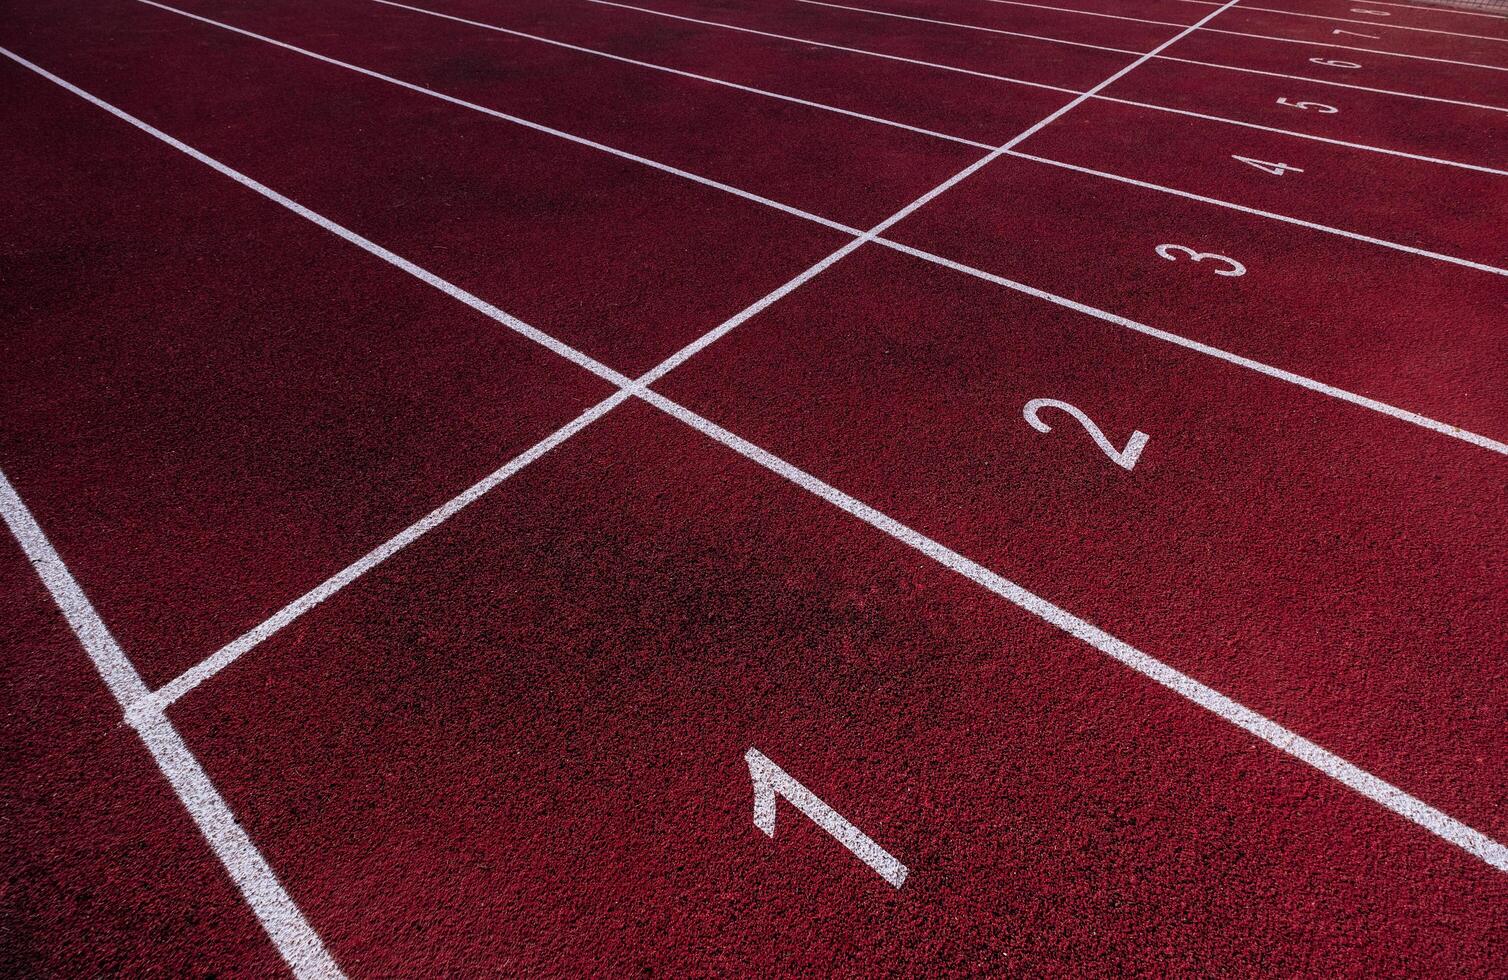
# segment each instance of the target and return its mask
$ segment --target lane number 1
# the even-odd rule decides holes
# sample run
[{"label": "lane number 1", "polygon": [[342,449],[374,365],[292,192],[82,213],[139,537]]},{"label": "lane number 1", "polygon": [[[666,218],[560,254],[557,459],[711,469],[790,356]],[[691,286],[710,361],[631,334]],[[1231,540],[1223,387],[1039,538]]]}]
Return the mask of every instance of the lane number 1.
[{"label": "lane number 1", "polygon": [[907,867],[755,748],[751,747],[744,753],[753,786],[754,809],[752,822],[771,839],[775,834],[777,797],[783,798],[867,865],[897,890],[904,884],[909,872]]},{"label": "lane number 1", "polygon": [[1295,173],[1304,173],[1303,169],[1282,162],[1274,163],[1232,154],[1232,159],[1246,164],[1271,175],[1280,177],[1290,172]]}]

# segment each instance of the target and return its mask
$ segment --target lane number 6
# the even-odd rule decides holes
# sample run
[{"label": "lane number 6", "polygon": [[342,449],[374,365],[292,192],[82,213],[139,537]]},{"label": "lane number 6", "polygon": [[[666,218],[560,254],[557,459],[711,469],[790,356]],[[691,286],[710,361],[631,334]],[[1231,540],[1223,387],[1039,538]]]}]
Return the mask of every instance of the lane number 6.
[{"label": "lane number 6", "polygon": [[1023,417],[1037,432],[1048,433],[1052,427],[1038,416],[1042,408],[1055,408],[1073,417],[1089,434],[1096,444],[1112,462],[1128,471],[1133,469],[1151,436],[1138,430],[1134,431],[1124,448],[1118,452],[1105,436],[1102,431],[1088,416],[1075,406],[1060,400],[1044,398],[1030,400],[1023,408]]}]

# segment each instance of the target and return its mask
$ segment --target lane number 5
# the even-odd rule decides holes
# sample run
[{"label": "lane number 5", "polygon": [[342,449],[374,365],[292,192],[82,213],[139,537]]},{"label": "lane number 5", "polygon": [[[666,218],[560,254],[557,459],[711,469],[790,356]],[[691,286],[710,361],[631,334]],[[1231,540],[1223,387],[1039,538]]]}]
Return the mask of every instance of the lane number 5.
[{"label": "lane number 5", "polygon": [[1102,431],[1086,414],[1071,404],[1056,399],[1036,398],[1025,404],[1022,415],[1030,425],[1040,433],[1051,432],[1051,426],[1039,418],[1039,412],[1044,408],[1056,408],[1073,417],[1089,434],[1096,444],[1112,462],[1128,471],[1133,469],[1151,436],[1138,430],[1134,431],[1124,448],[1118,452],[1105,436]]},{"label": "lane number 5", "polygon": [[1176,261],[1179,253],[1196,263],[1208,260],[1227,264],[1229,268],[1213,270],[1216,275],[1235,277],[1244,275],[1247,270],[1243,264],[1227,256],[1214,253],[1198,252],[1186,246],[1174,244],[1163,244],[1156,247],[1155,251],[1162,258],[1169,261]]}]

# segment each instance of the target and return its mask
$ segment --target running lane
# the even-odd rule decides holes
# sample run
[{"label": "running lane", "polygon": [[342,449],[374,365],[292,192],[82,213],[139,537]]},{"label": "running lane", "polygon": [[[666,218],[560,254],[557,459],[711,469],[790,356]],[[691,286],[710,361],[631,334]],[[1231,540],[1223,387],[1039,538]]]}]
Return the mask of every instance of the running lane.
[{"label": "running lane", "polygon": [[[1006,156],[888,231],[886,237],[973,267],[1508,443],[1508,390],[1503,383],[1503,366],[1508,363],[1508,278],[1029,160]],[[1191,262],[1185,249],[1224,257]]]},{"label": "running lane", "polygon": [[981,25],[1002,32],[1138,52],[1149,51],[1184,29],[1184,25],[1088,17],[1037,8],[986,3],[982,0],[781,0],[787,3],[806,3],[835,10],[849,7],[853,11],[869,10],[927,21],[956,22]]},{"label": "running lane", "polygon": [[[169,709],[337,960],[353,977],[484,972],[701,975],[1153,973],[1170,967],[1198,973],[1492,973],[1502,966],[1504,875],[643,405],[631,403]],[[748,748],[754,746],[910,869],[895,890],[782,799],[773,841],[754,827]]]},{"label": "running lane", "polygon": [[[880,247],[867,248],[723,340],[663,382],[667,395],[991,569],[1307,736],[1498,839],[1508,836],[1508,741],[1500,614],[1508,588],[1508,522],[1504,522],[1504,456]],[[1068,413],[1047,407],[1041,434],[1022,415],[1036,398],[1064,401],[1084,413],[1118,452],[1138,430],[1151,438],[1131,471],[1118,466]],[[1212,308],[1238,303],[1242,280],[1217,279],[1208,296]],[[1051,249],[1059,226],[1053,220],[1021,248]],[[1159,289],[1150,269],[1142,288]]]},{"label": "running lane", "polygon": [[980,149],[788,102],[762,98],[711,84],[361,0],[339,0],[313,8],[295,0],[259,4],[256,8],[213,0],[183,0],[174,6],[368,69],[687,170],[856,227],[869,228],[981,157]]},{"label": "running lane", "polygon": [[17,52],[343,225],[629,374],[641,372],[780,285],[849,239],[844,234],[716,188],[443,101],[139,3],[82,5],[14,18],[2,36]]},{"label": "running lane", "polygon": [[1472,67],[1352,51],[1267,42],[1199,30],[1165,53],[1166,57],[1318,80],[1491,105],[1508,109],[1508,72],[1480,67]]},{"label": "running lane", "polygon": [[1396,157],[1110,103],[1090,101],[1017,146],[1023,152],[1101,170],[1502,268],[1508,266],[1508,245],[1500,231],[1508,224],[1508,177]]},{"label": "running lane", "polygon": [[4,419],[0,463],[150,682],[163,682],[568,421],[611,390],[584,372],[6,59],[0,67],[8,92],[3,168],[4,305],[10,312],[0,373]]},{"label": "running lane", "polygon": [[1073,98],[1073,91],[1045,89],[842,49],[702,23],[671,19],[594,3],[517,3],[501,7],[486,0],[426,0],[410,6],[683,71],[695,73],[993,145],[1025,129]]},{"label": "running lane", "polygon": [[[1253,11],[1271,13],[1297,21],[1318,20],[1322,22],[1351,23],[1384,30],[1414,33],[1431,33],[1440,32],[1508,41],[1508,18],[1475,11],[1457,10],[1443,5],[1385,4],[1370,3],[1365,0],[1322,0],[1315,2],[1300,0],[1243,0],[1242,6]],[[1219,6],[1212,0],[1173,0],[1179,5],[1187,4],[1193,9],[1202,6]]]},{"label": "running lane", "polygon": [[1134,59],[1136,55],[1005,36],[796,2],[763,3],[758,0],[627,0],[585,0],[638,11],[642,16],[673,15],[869,50],[885,54],[946,64],[969,70],[1010,76],[1082,90],[1094,86]]},{"label": "running lane", "polygon": [[0,740],[4,746],[6,777],[0,784],[0,871],[6,886],[0,890],[0,971],[15,977],[152,976],[278,976],[284,970],[275,950],[132,729],[122,725],[119,708],[8,531],[0,527]]},{"label": "running lane", "polygon": [[[1391,17],[1380,18],[1351,14],[1354,21],[1373,21],[1377,23],[1349,23],[1294,16],[1262,10],[1246,9],[1244,0],[1241,4],[1221,14],[1216,23],[1209,26],[1216,31],[1233,31],[1325,45],[1334,45],[1503,67],[1508,67],[1508,40],[1468,35],[1484,33],[1472,29],[1475,25],[1452,24],[1447,29],[1461,33],[1438,33],[1397,29],[1388,23]],[[1254,42],[1268,44],[1283,44],[1279,41]],[[1371,7],[1366,9],[1382,11],[1384,7]]]},{"label": "running lane", "polygon": [[[1212,116],[1388,150],[1431,157],[1442,160],[1508,170],[1508,111],[1427,101],[1324,85],[1311,81],[1255,75],[1234,76],[1219,69],[1158,59],[1143,64],[1104,90],[1104,96]],[[1229,139],[1242,139],[1241,126],[1228,129]]]}]

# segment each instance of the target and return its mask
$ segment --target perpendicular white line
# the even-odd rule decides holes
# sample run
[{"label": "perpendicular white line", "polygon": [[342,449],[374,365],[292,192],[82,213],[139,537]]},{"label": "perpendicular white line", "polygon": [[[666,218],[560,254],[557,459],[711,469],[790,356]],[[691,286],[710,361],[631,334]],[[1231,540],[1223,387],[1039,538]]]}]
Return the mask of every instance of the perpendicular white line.
[{"label": "perpendicular white line", "polygon": [[371,570],[448,520],[510,478],[607,414],[631,396],[628,388],[621,388],[569,422],[344,568],[327,578],[313,589],[285,605],[271,616],[148,695],[132,710],[144,712],[161,712],[189,692]]},{"label": "perpendicular white line", "polygon": [[639,398],[794,484],[966,578],[1065,633],[1085,643],[1171,691],[1262,740],[1501,871],[1508,872],[1508,847],[1247,707],[951,549],[650,389],[638,392]]},{"label": "perpendicular white line", "polygon": [[1129,177],[1013,150],[1007,154],[1013,157],[1175,196],[1366,243],[1426,258],[1501,276],[1508,276],[1508,270],[1346,230],[1255,208]]},{"label": "perpendicular white line", "polygon": [[136,2],[243,36],[451,104],[683,178],[821,225],[848,234],[861,234],[856,228],[746,190],[627,151],[517,116],[458,98],[454,96],[344,61],[230,24],[196,14],[153,0],[136,0]]},{"label": "perpendicular white line", "polygon": [[146,696],[145,684],[7,477],[0,470],[0,514],[97,671],[143,741],[160,770],[290,968],[299,978],[337,978],[343,975],[322,942],[230,810],[210,779],[171,724],[161,715],[130,714],[129,709]]},{"label": "perpendicular white line", "polygon": [[[1508,71],[1508,67],[1448,59],[1403,52],[1357,47],[1320,40],[1282,37],[1222,28],[1207,27],[1200,29],[1204,32],[1261,40],[1355,51],[1394,57],[1497,70]],[[1021,2],[1021,0],[986,0],[986,2],[1009,6],[1026,7],[1064,13],[1133,22],[1156,26],[1175,27],[1186,26],[1177,22],[1171,22],[1091,11]],[[1254,8],[1243,6],[1242,10],[1249,10]]]},{"label": "perpendicular white line", "polygon": [[891,249],[1098,319],[1208,356],[1299,387],[1391,417],[1508,457],[1508,444],[1354,392],[1332,386],[1311,378],[1186,337],[1139,322],[933,253],[882,237],[876,237],[875,242]]},{"label": "perpendicular white line", "polygon": [[[713,438],[760,465],[815,494],[1073,636],[1079,638],[1157,682],[1244,729],[1501,870],[1508,871],[1508,848],[1273,722],[1011,582],[724,429],[635,381],[626,385],[636,397]],[[0,47],[0,52],[81,95],[87,94]],[[163,139],[163,134],[141,123],[138,127]],[[434,286],[438,278],[426,273],[421,279]],[[87,635],[109,635],[101,626]],[[90,95],[87,100],[100,106],[109,106]],[[110,107],[113,113],[130,121],[131,117]]]},{"label": "perpendicular white line", "polygon": [[[793,35],[780,34],[712,20],[701,19],[611,0],[585,0],[590,3],[726,30],[902,63],[1038,89],[1077,94],[1078,89],[977,70],[861,48],[831,43]],[[1207,67],[1282,78],[1294,81],[1498,112],[1508,113],[1508,108],[1441,97],[1376,88],[1330,80],[1243,68],[1166,56],[1162,59]],[[1182,112],[1153,104],[1130,102],[1135,105],[1161,111]],[[1095,95],[1099,100],[1122,102],[1127,101],[1104,95]]]},{"label": "perpendicular white line", "polygon": [[[1009,31],[975,24],[922,17],[869,8],[842,5],[822,0],[794,0],[800,3],[840,9],[875,16],[928,23],[965,30],[1030,39],[1059,45],[1093,49],[1111,53],[1134,54],[1139,52],[1133,50]],[[1410,92],[1370,88],[1305,76],[1300,76],[1169,55],[1157,55],[1158,59],[1202,66],[1216,69],[1292,79],[1320,84],[1333,85],[1411,98],[1450,102],[1456,101]],[[1489,107],[1507,112],[1508,107]],[[1475,104],[1460,102],[1463,106]],[[1474,65],[1471,67],[1490,67]]]},{"label": "perpendicular white line", "polygon": [[[1243,6],[1243,10],[1271,13],[1342,23],[1358,24],[1373,27],[1443,35],[1489,41],[1503,42],[1508,40],[1503,38],[1414,26],[1389,23],[1376,20],[1364,20],[1265,7]],[[1205,6],[1214,5],[1219,0],[1180,0],[1180,2],[1195,3]],[[1436,12],[1444,12],[1461,14],[1467,12],[1433,7],[1419,9],[1427,9]]]},{"label": "perpendicular white line", "polygon": [[618,62],[826,111],[898,129],[983,149],[992,149],[993,145],[877,116],[811,101],[786,94],[627,57],[598,49],[576,45],[556,39],[524,32],[390,0],[371,0],[376,3],[549,45]]}]

